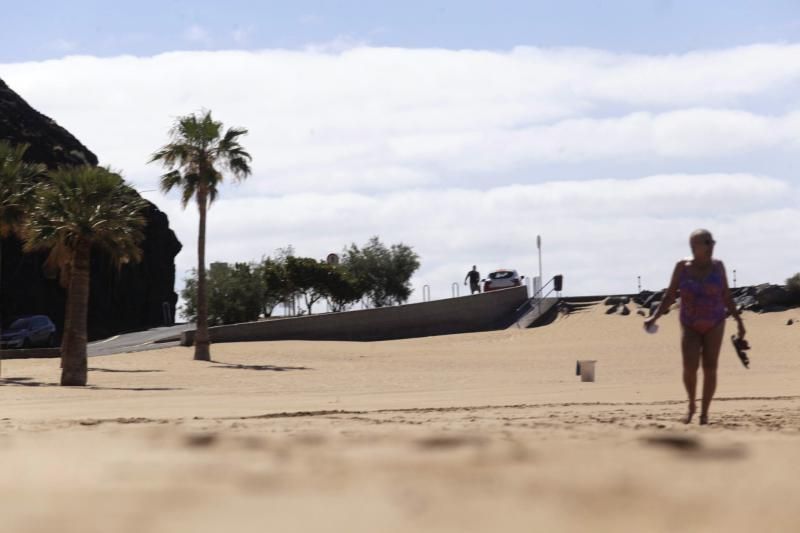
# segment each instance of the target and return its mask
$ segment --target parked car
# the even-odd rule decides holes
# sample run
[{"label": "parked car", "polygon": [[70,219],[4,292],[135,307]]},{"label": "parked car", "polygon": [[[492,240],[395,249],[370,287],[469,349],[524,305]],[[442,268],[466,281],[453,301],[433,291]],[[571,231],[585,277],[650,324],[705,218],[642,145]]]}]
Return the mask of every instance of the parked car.
[{"label": "parked car", "polygon": [[42,315],[35,315],[17,319],[12,323],[8,329],[3,330],[0,334],[0,348],[20,348],[43,347],[52,347],[56,345],[56,328],[52,321],[46,316]]},{"label": "parked car", "polygon": [[488,292],[494,290],[516,287],[522,285],[522,281],[525,276],[520,276],[516,270],[500,269],[490,273],[486,279],[482,280],[484,282],[483,291]]}]

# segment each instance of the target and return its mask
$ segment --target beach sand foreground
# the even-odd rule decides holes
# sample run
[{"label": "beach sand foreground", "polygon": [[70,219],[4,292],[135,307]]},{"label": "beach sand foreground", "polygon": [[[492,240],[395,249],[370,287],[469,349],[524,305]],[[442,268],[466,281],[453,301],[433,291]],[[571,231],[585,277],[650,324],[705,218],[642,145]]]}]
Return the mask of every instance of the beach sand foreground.
[{"label": "beach sand foreground", "polygon": [[[662,318],[658,335],[644,334],[641,316],[608,316],[601,305],[540,328],[371,343],[301,342],[296,341],[213,345],[213,362],[193,362],[191,347],[90,358],[90,388],[59,388],[57,360],[4,360],[0,382],[0,517],[3,532],[80,532],[343,531],[349,532],[398,531],[797,531],[800,527],[800,339],[800,310],[744,316],[752,349],[750,370],[743,369],[728,342],[722,348],[717,395],[708,428],[678,422],[685,410],[675,313]],[[575,374],[576,359],[597,359],[596,383],[583,383]]]}]

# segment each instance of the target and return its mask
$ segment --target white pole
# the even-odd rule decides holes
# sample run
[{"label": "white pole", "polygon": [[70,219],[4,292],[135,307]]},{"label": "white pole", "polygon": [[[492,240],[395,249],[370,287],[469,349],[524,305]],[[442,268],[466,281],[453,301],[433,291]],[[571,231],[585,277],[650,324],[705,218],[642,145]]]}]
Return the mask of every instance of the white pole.
[{"label": "white pole", "polygon": [[542,265],[541,246],[542,244],[541,235],[537,235],[538,263],[539,261],[539,285],[541,289],[543,283],[542,270]]},{"label": "white pole", "polygon": [[542,296],[541,291],[543,286],[542,267],[541,248],[542,242],[541,235],[537,235],[538,263],[539,261],[539,290],[540,292],[537,300],[539,304],[538,307],[539,307],[538,312],[541,316],[541,302]]}]

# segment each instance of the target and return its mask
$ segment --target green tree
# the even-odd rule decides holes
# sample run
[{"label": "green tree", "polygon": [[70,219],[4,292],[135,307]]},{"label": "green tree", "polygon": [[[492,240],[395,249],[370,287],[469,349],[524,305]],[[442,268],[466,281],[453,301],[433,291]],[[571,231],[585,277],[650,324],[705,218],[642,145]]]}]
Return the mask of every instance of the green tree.
[{"label": "green tree", "polygon": [[[183,304],[180,309],[181,313],[188,321],[196,323],[197,317],[197,273],[196,269],[192,269],[186,273],[189,275],[184,279],[184,286],[180,293]],[[210,279],[206,281],[210,285],[211,281]]]},{"label": "green tree", "polygon": [[388,248],[380,242],[379,238],[375,236],[370,239],[364,247],[359,249],[354,243],[344,251],[342,263],[343,267],[355,281],[358,292],[367,296],[374,307],[381,307],[406,302],[411,294],[410,278],[420,265],[418,256],[411,247],[403,244],[395,244]]},{"label": "green tree", "polygon": [[289,245],[275,250],[273,257],[267,257],[262,260],[260,272],[264,281],[263,306],[263,312],[265,316],[270,316],[275,307],[281,303],[293,305],[295,300],[299,293],[294,281],[288,274],[287,265],[289,258],[296,256],[293,246]]},{"label": "green tree", "polygon": [[254,321],[258,319],[262,309],[263,278],[259,275],[257,266],[249,263],[235,263],[230,272],[230,288],[224,295],[233,305],[228,304],[229,308],[225,317],[227,323],[237,323]]},{"label": "green tree", "polygon": [[252,158],[240,144],[239,138],[248,132],[242,128],[229,128],[223,132],[223,123],[213,120],[210,111],[204,111],[199,114],[191,114],[178,118],[170,131],[171,141],[152,155],[150,162],[160,162],[169,171],[161,177],[161,190],[166,193],[175,188],[180,189],[184,209],[194,197],[199,213],[197,285],[197,314],[194,359],[209,361],[210,357],[208,326],[208,303],[205,260],[207,209],[218,195],[218,188],[223,180],[223,170],[230,172],[236,180],[242,180],[251,174],[250,162]]},{"label": "green tree", "polygon": [[345,269],[340,267],[330,267],[326,281],[326,298],[333,312],[339,312],[344,310],[346,306],[361,299],[363,295],[359,290],[357,283]]},{"label": "green tree", "polygon": [[[263,280],[258,270],[258,265],[246,263],[235,263],[232,267],[226,263],[212,263],[208,271],[207,285],[209,298],[208,305],[208,321],[210,326],[253,321],[257,320],[262,309]],[[197,279],[196,270],[192,270],[191,277],[187,279],[181,295],[185,302],[182,312],[191,320],[195,320],[197,316]]]},{"label": "green tree", "polygon": [[328,284],[331,273],[331,267],[327,264],[312,258],[294,257],[288,257],[286,264],[286,276],[291,286],[299,293],[303,295],[308,314],[311,314],[313,305],[328,294]]},{"label": "green tree", "polygon": [[787,279],[786,282],[787,289],[791,295],[792,301],[796,304],[800,303],[800,273],[796,273],[796,274]]},{"label": "green tree", "polygon": [[87,381],[87,320],[90,279],[90,262],[93,251],[104,251],[119,265],[142,258],[140,245],[146,220],[142,212],[148,204],[118,176],[107,168],[87,166],[69,167],[51,173],[49,182],[40,186],[26,225],[25,251],[58,249],[69,257],[65,261],[70,265],[66,314],[68,318],[62,343],[62,364],[61,385],[84,386]]},{"label": "green tree", "polygon": [[261,292],[262,312],[265,317],[270,317],[274,309],[279,303],[286,301],[288,296],[286,282],[285,262],[267,257],[262,260],[258,267],[257,272],[261,278],[262,294]]}]

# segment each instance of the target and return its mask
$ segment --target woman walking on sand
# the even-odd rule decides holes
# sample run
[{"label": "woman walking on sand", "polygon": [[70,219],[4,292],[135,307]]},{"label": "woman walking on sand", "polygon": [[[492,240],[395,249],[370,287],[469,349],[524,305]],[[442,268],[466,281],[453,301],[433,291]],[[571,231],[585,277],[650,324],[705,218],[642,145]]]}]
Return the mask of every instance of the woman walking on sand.
[{"label": "woman walking on sand", "polygon": [[718,361],[727,313],[733,316],[738,324],[738,338],[744,340],[745,328],[731,296],[723,263],[712,258],[715,242],[709,230],[698,229],[689,236],[692,258],[681,260],[676,264],[669,287],[654,315],[644,322],[645,329],[650,331],[660,316],[665,313],[680,294],[681,347],[683,360],[683,380],[688,396],[688,412],[682,422],[689,424],[695,412],[697,373],[701,360],[704,375],[700,420],[701,425],[707,424],[709,407],[716,388]]}]

